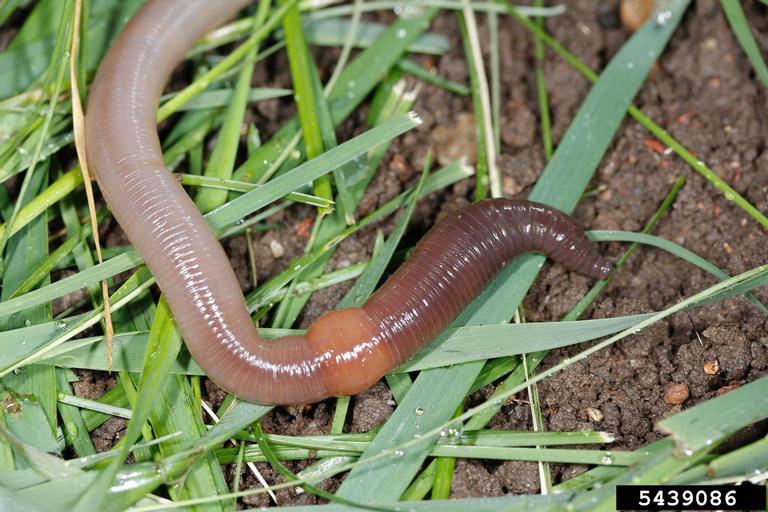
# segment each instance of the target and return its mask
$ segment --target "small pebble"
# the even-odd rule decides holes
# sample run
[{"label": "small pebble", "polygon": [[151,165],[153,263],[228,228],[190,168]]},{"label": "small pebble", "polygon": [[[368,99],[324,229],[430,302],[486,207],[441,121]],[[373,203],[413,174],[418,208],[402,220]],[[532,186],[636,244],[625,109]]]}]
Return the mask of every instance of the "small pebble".
[{"label": "small pebble", "polygon": [[523,102],[519,100],[507,102],[504,120],[501,129],[501,137],[504,144],[514,147],[520,148],[528,146],[533,143],[536,133],[537,120],[535,115],[527,108]]},{"label": "small pebble", "polygon": [[307,238],[310,236],[313,222],[313,218],[305,218],[300,221],[297,225],[296,230],[297,235],[303,238]]},{"label": "small pebble", "polygon": [[620,5],[620,18],[624,28],[631,32],[636,31],[650,16],[654,7],[654,0],[621,0]]},{"label": "small pebble", "polygon": [[270,249],[272,254],[274,258],[281,258],[285,254],[285,250],[282,244],[278,241],[273,239],[269,244]]},{"label": "small pebble", "polygon": [[718,45],[718,42],[716,38],[712,37],[710,37],[705,40],[702,45],[703,46],[705,50],[713,51],[713,50],[717,49]]},{"label": "small pebble", "polygon": [[398,153],[392,157],[390,163],[390,167],[396,174],[399,180],[403,183],[408,182],[412,177],[414,173],[413,169],[411,168],[406,159],[402,154]]},{"label": "small pebble", "polygon": [[666,149],[663,143],[661,143],[657,138],[649,137],[643,140],[645,146],[649,149],[660,155],[664,154]]},{"label": "small pebble", "polygon": [[664,395],[664,400],[667,405],[677,405],[681,404],[687,400],[689,396],[689,389],[686,383],[671,383],[667,385]]},{"label": "small pebble", "polygon": [[434,143],[436,160],[441,165],[447,165],[456,160],[462,157],[466,157],[468,162],[473,165],[476,161],[477,145],[476,139],[474,115],[468,111],[457,115],[455,121],[448,125],[441,125],[432,130],[431,137]]},{"label": "small pebble", "polygon": [[714,375],[718,373],[720,368],[719,363],[717,359],[709,360],[705,361],[703,368],[704,372],[709,375]]},{"label": "small pebble", "polygon": [[591,422],[600,422],[603,420],[604,416],[602,412],[598,408],[588,407],[587,406],[586,411],[588,417]]},{"label": "small pebble", "polygon": [[514,178],[505,175],[503,178],[503,186],[502,186],[505,196],[510,197],[514,196],[518,194],[522,191],[524,187],[519,184]]}]

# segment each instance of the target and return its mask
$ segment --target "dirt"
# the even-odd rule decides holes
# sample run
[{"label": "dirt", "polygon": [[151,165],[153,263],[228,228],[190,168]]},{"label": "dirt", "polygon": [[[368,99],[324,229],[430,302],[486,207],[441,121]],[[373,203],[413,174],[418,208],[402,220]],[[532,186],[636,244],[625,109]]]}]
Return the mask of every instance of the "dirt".
[{"label": "dirt", "polygon": [[[768,362],[766,319],[744,299],[732,299],[676,315],[563,370],[539,386],[546,429],[568,432],[586,428],[610,432],[617,437],[610,449],[634,449],[660,438],[653,425],[664,417],[765,375]],[[765,90],[756,79],[716,0],[695,1],[634,102],[760,210],[768,210],[768,163]],[[598,192],[582,199],[574,216],[592,229],[641,230],[679,175],[687,181],[670,211],[663,217],[655,233],[698,253],[733,275],[764,263],[764,230],[679,158],[667,152],[639,123],[625,120],[591,184]],[[500,40],[502,71],[502,154],[497,161],[504,175],[504,192],[509,196],[527,196],[545,164],[539,128],[531,34],[510,19],[502,18]],[[715,278],[661,251],[642,246],[584,316],[605,318],[660,310],[715,283]],[[471,100],[423,84],[415,108],[425,122],[395,142],[361,204],[360,214],[368,213],[417,181],[417,171],[428,149],[445,143],[445,130],[471,114]],[[569,1],[567,13],[546,21],[546,30],[592,68],[601,70],[629,36],[618,21],[618,2]],[[482,496],[536,492],[540,486],[535,463],[468,461],[457,461],[453,497]],[[291,258],[303,252],[313,209],[297,205],[268,220],[282,224],[280,229],[254,235],[258,279],[260,283],[285,268]],[[591,286],[592,281],[547,263],[523,303],[528,321],[560,320]],[[589,83],[561,59],[549,51],[545,66],[556,143],[563,135],[589,89]],[[277,408],[263,420],[266,431],[295,435],[329,432],[333,402],[298,408]],[[406,240],[414,243],[437,219],[471,201],[474,186],[471,179],[420,201]],[[384,422],[395,406],[388,388],[380,383],[353,400],[346,431],[367,431]],[[446,78],[469,83],[455,16],[442,13],[431,29],[450,37],[451,51],[441,58],[419,57]],[[376,230],[390,231],[395,219],[389,219],[345,241],[327,267],[328,271],[369,258]],[[263,101],[249,114],[267,138],[293,110],[287,101]],[[532,429],[530,410],[523,394],[493,418],[490,428]],[[298,324],[304,326],[336,305],[350,286],[341,285],[313,294]],[[254,82],[269,87],[291,86],[287,63],[281,54],[260,65]],[[243,237],[225,244],[245,290],[252,286]],[[337,130],[341,141],[363,130],[363,108]],[[318,502],[313,496],[285,489],[278,495],[281,505]],[[322,76],[329,76],[338,53],[326,49],[316,52]],[[748,15],[761,46],[768,46],[766,17]],[[544,369],[584,349],[580,346],[553,351],[543,363]],[[574,476],[585,467],[552,465],[554,481]],[[610,243],[601,249],[615,260],[627,246]],[[269,482],[282,481],[266,464],[256,464]],[[242,505],[268,506],[268,498],[261,496],[244,499]],[[244,467],[244,488],[259,485]],[[480,15],[480,38],[487,41],[487,21]],[[221,400],[221,394],[206,386],[213,403]],[[470,398],[475,402],[493,390],[489,387]],[[332,490],[340,483],[334,478],[322,486]],[[288,463],[292,470],[300,470],[307,463]],[[120,434],[105,425],[107,437]],[[759,435],[765,427],[757,426],[752,435]],[[765,11],[755,3],[747,8]]]}]

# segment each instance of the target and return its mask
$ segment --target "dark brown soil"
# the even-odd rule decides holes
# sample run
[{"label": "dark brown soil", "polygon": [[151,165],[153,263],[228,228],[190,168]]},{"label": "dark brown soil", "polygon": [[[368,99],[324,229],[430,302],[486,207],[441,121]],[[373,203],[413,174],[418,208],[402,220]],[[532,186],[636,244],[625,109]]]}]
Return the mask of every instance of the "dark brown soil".
[{"label": "dark brown soil", "polygon": [[[735,299],[679,314],[564,370],[539,386],[547,429],[569,431],[587,428],[612,432],[618,440],[611,448],[632,449],[660,438],[653,425],[661,418],[757,378],[766,372],[768,353],[765,318],[744,299]],[[715,0],[696,1],[634,102],[761,210],[768,210],[768,153],[764,148],[766,97]],[[582,223],[594,229],[640,230],[680,175],[687,180],[673,208],[664,216],[656,233],[689,248],[734,275],[764,263],[764,230],[676,156],[658,151],[660,144],[640,125],[628,118],[621,127],[594,180],[601,191],[582,200],[575,214]],[[531,35],[512,20],[501,18],[503,141],[499,164],[504,174],[504,191],[509,196],[526,196],[545,164],[539,129]],[[642,247],[632,258],[585,316],[602,318],[660,310],[714,283],[716,279],[661,251]],[[362,204],[362,213],[368,213],[415,182],[417,170],[430,146],[440,159],[448,149],[441,127],[455,127],[459,118],[472,112],[470,100],[423,84],[416,107],[424,124],[395,142]],[[550,33],[591,67],[601,70],[630,35],[616,21],[617,2],[569,1],[567,13],[546,22]],[[452,494],[457,497],[536,492],[540,486],[535,463],[458,461]],[[306,245],[311,208],[294,206],[274,218],[283,228],[254,236],[259,282],[283,269]],[[543,270],[523,304],[529,322],[561,319],[587,290],[592,281],[549,264]],[[562,136],[589,89],[589,83],[561,59],[550,53],[545,64],[556,141]],[[277,409],[263,421],[268,431],[299,435],[329,431],[332,414],[332,402],[303,408]],[[420,202],[407,239],[413,242],[443,214],[471,201],[473,184],[462,183]],[[382,383],[354,399],[347,430],[368,431],[385,420],[394,408],[391,393]],[[444,13],[435,22],[432,29],[450,37],[452,50],[440,59],[426,58],[442,76],[465,83],[469,82],[455,17]],[[344,242],[327,268],[332,270],[369,257],[375,230],[370,229]],[[505,407],[491,422],[493,428],[531,429],[530,413],[522,395],[519,402]],[[314,294],[300,321],[302,326],[334,307],[349,286],[339,286]],[[265,137],[291,112],[282,101],[262,102],[252,114]],[[280,55],[260,68],[258,83],[270,86],[291,86],[287,63]],[[228,242],[228,252],[246,290],[251,284],[243,238]],[[315,497],[284,490],[279,497],[280,504],[315,503]],[[362,130],[362,111],[340,127],[340,140]],[[336,52],[326,50],[315,52],[325,77],[335,62]],[[584,347],[555,350],[543,364],[546,368]],[[555,480],[574,475],[580,468],[553,466]],[[616,259],[626,246],[611,244],[603,250]],[[269,481],[281,480],[267,465],[257,465]],[[266,496],[246,499],[248,506],[269,505]],[[759,31],[765,28],[765,17],[747,16]],[[488,40],[485,19],[480,15],[480,40]],[[375,228],[387,232],[394,223],[392,218]],[[246,487],[259,485],[251,476],[244,476]],[[334,489],[339,483],[333,479],[326,488]],[[292,464],[297,471],[306,464]]]}]

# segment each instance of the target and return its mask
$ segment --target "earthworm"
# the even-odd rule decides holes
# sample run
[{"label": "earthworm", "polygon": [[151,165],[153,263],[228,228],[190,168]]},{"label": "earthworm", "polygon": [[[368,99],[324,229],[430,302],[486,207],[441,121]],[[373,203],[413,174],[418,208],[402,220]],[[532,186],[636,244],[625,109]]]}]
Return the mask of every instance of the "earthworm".
[{"label": "earthworm", "polygon": [[579,226],[569,216],[546,206],[524,200],[493,199],[471,204],[439,223],[417,245],[411,257],[361,306],[330,312],[317,319],[304,334],[267,342],[259,334],[248,313],[242,291],[223,248],[177,179],[164,165],[156,125],[156,110],[166,79],[198,37],[235,14],[248,0],[153,0],[140,9],[118,37],[101,64],[90,90],[86,119],[87,161],[113,214],[154,275],[192,356],[216,384],[237,396],[261,404],[294,404],[315,402],[331,396],[353,395],[368,387],[443,331],[510,258],[525,252],[540,252],[569,268],[599,279],[607,276],[612,268],[596,253]]}]

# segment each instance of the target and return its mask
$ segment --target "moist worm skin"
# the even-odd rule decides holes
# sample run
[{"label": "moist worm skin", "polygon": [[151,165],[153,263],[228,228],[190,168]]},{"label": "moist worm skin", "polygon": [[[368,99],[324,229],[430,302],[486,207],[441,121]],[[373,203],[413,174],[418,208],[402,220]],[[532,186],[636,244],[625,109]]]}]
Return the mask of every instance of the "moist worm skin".
[{"label": "moist worm skin", "polygon": [[261,404],[291,404],[315,402],[330,396],[355,394],[368,387],[443,331],[511,257],[526,252],[541,252],[570,269],[595,277],[606,277],[611,270],[570,217],[546,206],[523,200],[487,200],[465,207],[435,227],[419,242],[411,258],[361,307],[329,312],[311,325],[306,334],[268,342],[260,336],[247,311],[245,300],[227,256],[200,213],[177,180],[164,166],[155,119],[160,94],[172,70],[199,36],[234,15],[249,0],[154,0],[143,6],[119,36],[102,63],[90,90],[86,122],[87,158],[113,214],[154,275],[169,304],[190,353],[215,383],[241,398]]}]

